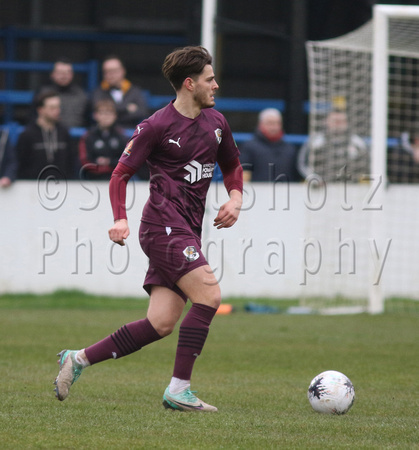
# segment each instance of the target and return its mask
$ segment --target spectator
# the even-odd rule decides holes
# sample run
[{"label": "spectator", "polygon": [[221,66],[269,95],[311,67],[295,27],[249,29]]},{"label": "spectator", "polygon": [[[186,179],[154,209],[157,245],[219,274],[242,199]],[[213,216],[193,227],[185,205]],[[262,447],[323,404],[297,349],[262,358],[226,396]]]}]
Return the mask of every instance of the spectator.
[{"label": "spectator", "polygon": [[123,131],[116,124],[117,115],[114,102],[110,100],[99,100],[95,106],[93,116],[96,124],[85,133],[80,140],[79,147],[79,155],[82,168],[81,174],[83,178],[92,179],[109,180],[113,169],[115,168],[128,140]]},{"label": "spectator", "polygon": [[401,136],[399,145],[389,150],[387,163],[388,167],[388,180],[392,183],[419,183],[419,135],[414,135],[412,140],[410,134],[410,133],[404,131]]},{"label": "spectator", "polygon": [[93,92],[92,105],[96,104],[99,100],[110,99],[115,102],[117,113],[117,124],[125,128],[133,128],[148,115],[146,100],[140,88],[134,85],[125,78],[126,74],[125,68],[121,60],[115,56],[109,56],[104,60],[102,65],[103,79],[100,86]]},{"label": "spectator", "polygon": [[[35,99],[44,92],[54,90],[58,93],[61,101],[61,109],[60,120],[61,124],[68,128],[77,127],[85,127],[88,122],[88,108],[89,102],[88,97],[84,90],[74,82],[74,73],[72,64],[67,58],[61,58],[55,62],[54,67],[50,75],[51,83],[40,88],[35,95]],[[33,116],[36,117],[36,112],[34,106]]]},{"label": "spectator", "polygon": [[260,112],[258,120],[258,124],[253,138],[249,141],[243,144],[241,148],[241,161],[244,171],[243,177],[245,181],[265,182],[269,181],[290,182],[299,181],[301,179],[297,170],[297,151],[293,145],[284,141],[283,138],[284,134],[283,129],[282,116],[279,110],[273,108],[269,108]]},{"label": "spectator", "polygon": [[6,128],[1,131],[0,136],[0,188],[8,187],[15,181],[16,177],[17,166],[17,162],[14,149],[10,144],[9,139],[9,130]]},{"label": "spectator", "polygon": [[35,103],[38,116],[35,122],[28,125],[19,137],[16,146],[16,152],[18,160],[18,178],[23,179],[38,179],[47,166],[54,166],[65,178],[72,178],[74,174],[74,158],[71,150],[70,137],[67,129],[59,123],[60,113],[60,99],[55,91],[47,91],[38,96]]},{"label": "spectator", "polygon": [[364,140],[359,136],[351,132],[349,126],[346,111],[334,109],[328,113],[325,122],[325,131],[311,136],[307,142],[301,147],[298,159],[298,167],[301,174],[304,178],[314,174],[322,178],[322,182],[333,182],[345,180],[355,182],[360,181],[365,175],[369,173],[369,153],[368,148]]}]

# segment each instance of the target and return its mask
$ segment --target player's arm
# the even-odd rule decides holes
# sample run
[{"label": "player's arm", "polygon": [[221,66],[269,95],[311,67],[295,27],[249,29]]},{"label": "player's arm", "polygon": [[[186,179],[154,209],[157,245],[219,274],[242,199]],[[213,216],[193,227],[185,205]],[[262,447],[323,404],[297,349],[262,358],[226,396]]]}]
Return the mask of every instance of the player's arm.
[{"label": "player's arm", "polygon": [[129,180],[135,173],[135,169],[132,168],[120,162],[119,162],[112,174],[109,186],[109,193],[114,219],[114,225],[109,230],[109,236],[112,241],[122,246],[125,245],[124,240],[128,237],[130,232],[129,230],[126,211],[126,187]]},{"label": "player's arm", "polygon": [[149,155],[156,139],[156,134],[151,126],[149,126],[144,120],[136,129],[132,137],[127,144],[112,174],[109,187],[110,198],[114,219],[114,224],[109,230],[109,236],[112,241],[121,245],[125,245],[124,240],[129,236],[129,230],[126,211],[126,187],[129,180],[144,163]]},{"label": "player's arm", "polygon": [[218,229],[231,227],[238,219],[242,204],[243,180],[243,170],[238,157],[227,163],[219,163],[220,168],[223,175],[224,184],[230,197],[230,200],[221,206],[216,218],[214,220],[214,224]]}]

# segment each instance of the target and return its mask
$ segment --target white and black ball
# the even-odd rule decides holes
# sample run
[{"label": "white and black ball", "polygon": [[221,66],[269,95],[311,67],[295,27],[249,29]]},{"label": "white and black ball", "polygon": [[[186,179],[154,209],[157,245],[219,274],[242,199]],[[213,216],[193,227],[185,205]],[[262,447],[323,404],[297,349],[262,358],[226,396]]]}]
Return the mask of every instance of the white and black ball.
[{"label": "white and black ball", "polygon": [[339,415],[347,413],[354,403],[355,397],[355,391],[352,383],[348,377],[342,373],[333,370],[329,370],[321,373],[312,380],[309,386],[307,394],[309,402],[315,411],[326,414],[337,414]]}]

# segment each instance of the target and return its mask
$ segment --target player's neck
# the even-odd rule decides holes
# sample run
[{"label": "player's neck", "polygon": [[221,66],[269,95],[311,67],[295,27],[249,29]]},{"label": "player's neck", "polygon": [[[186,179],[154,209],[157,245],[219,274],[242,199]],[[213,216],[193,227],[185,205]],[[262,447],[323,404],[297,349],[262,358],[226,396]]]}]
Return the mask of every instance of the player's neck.
[{"label": "player's neck", "polygon": [[201,108],[189,99],[186,99],[180,96],[178,96],[174,102],[173,105],[178,112],[184,116],[188,118],[195,119],[201,112]]}]

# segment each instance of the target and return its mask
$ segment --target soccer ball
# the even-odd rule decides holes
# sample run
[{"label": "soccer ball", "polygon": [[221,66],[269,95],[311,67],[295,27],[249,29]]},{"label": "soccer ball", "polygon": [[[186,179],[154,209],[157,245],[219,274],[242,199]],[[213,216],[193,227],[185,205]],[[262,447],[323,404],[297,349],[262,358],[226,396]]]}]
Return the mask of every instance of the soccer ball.
[{"label": "soccer ball", "polygon": [[318,412],[328,414],[344,414],[349,411],[355,400],[355,392],[352,384],[348,377],[337,371],[330,370],[321,373],[312,380],[309,386],[307,394],[308,399],[313,409]]}]

